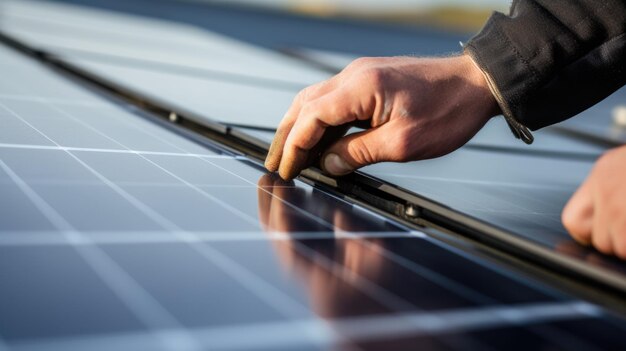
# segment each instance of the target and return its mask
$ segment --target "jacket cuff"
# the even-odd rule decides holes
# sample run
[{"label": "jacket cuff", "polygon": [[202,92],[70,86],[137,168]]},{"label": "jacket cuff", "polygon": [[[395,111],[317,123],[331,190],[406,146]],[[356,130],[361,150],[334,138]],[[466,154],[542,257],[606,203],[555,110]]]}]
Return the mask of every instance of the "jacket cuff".
[{"label": "jacket cuff", "polygon": [[537,76],[528,62],[525,61],[504,33],[500,30],[495,22],[503,14],[495,13],[480,32],[469,41],[464,47],[464,52],[469,55],[484,75],[491,91],[500,107],[506,121],[515,137],[530,145],[535,140],[529,128],[514,114],[520,102],[518,98],[524,94],[530,79],[536,80]]}]

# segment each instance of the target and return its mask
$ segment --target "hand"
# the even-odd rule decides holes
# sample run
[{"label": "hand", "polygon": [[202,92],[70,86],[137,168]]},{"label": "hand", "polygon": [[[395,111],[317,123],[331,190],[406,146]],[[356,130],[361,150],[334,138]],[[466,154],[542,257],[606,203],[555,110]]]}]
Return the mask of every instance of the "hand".
[{"label": "hand", "polygon": [[605,254],[614,254],[621,258],[626,260],[626,145],[608,152],[599,159],[589,176],[569,201],[562,214],[562,222],[574,239],[585,245],[593,245],[596,249]]},{"label": "hand", "polygon": [[[283,179],[292,179],[319,156],[318,143],[330,136],[334,144],[323,153],[321,166],[324,171],[332,175],[345,175],[362,166],[384,161],[404,162],[441,156],[455,150],[467,142],[493,116],[499,113],[499,108],[482,73],[467,55],[448,58],[424,58],[404,57],[382,58],[362,58],[353,62],[340,73],[329,80],[309,87],[299,93],[280,124],[266,160],[265,165],[270,172],[278,171]],[[346,130],[345,125],[367,126],[368,130],[342,137]],[[341,126],[345,126],[338,135],[334,135]]]}]

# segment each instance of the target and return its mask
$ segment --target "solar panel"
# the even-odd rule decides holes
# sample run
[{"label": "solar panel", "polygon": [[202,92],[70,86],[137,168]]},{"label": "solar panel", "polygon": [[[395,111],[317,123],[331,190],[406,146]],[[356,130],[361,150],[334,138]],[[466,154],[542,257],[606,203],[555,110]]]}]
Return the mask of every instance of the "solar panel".
[{"label": "solar panel", "polygon": [[[208,150],[149,121],[128,106],[115,104],[87,92],[73,102],[45,98],[48,87],[57,92],[78,87],[24,59],[13,64],[11,74],[29,79],[29,92],[1,91],[0,112],[4,127],[0,133],[0,178],[5,196],[0,243],[2,307],[0,337],[10,349],[160,348],[283,349],[391,347],[398,349],[419,345],[445,348],[496,347],[508,336],[524,337],[526,347],[551,344],[561,348],[575,340],[590,348],[621,340],[580,337],[580,328],[600,328],[617,338],[624,323],[610,317],[599,307],[566,296],[475,254],[461,252],[422,233],[414,232],[303,183],[284,183],[265,174],[261,167],[216,145]],[[4,48],[0,52],[3,61],[17,58]],[[481,281],[495,286],[485,292]]]},{"label": "solar panel", "polygon": [[[588,264],[620,274],[626,274],[626,265],[621,261],[576,244],[567,233],[560,220],[562,209],[593,166],[594,155],[587,153],[595,147],[578,143],[580,149],[576,150],[575,141],[555,134],[555,138],[537,153],[517,153],[499,148],[476,148],[474,144],[467,145],[454,153],[441,158],[404,164],[383,163],[364,167],[361,171],[438,202],[455,210],[496,226],[518,236],[553,250],[557,253],[588,262]],[[243,128],[244,132],[269,143],[273,137],[273,132]],[[559,155],[561,147],[571,143],[576,153]],[[553,143],[563,137],[564,144]],[[507,128],[504,122],[498,123],[500,127]],[[557,153],[551,155],[550,150]]]},{"label": "solar panel", "polygon": [[[455,239],[431,227],[417,232],[301,179],[289,184],[267,175],[260,164],[214,141],[190,139],[188,133],[171,126],[166,128],[137,107],[97,94],[8,49],[0,48],[3,77],[0,87],[0,181],[3,196],[0,226],[0,311],[0,349],[227,349],[231,350],[386,349],[516,349],[543,348],[593,350],[621,345],[626,321],[600,307],[547,286],[541,273],[533,276],[475,245]],[[463,149],[454,163],[433,163],[406,177],[408,169],[374,168],[372,172],[381,176],[402,176],[423,186],[424,193],[436,188],[442,171],[451,176],[446,185],[465,193],[445,201],[468,212],[479,207],[474,203],[461,207],[470,197],[486,206],[516,205],[475,191],[471,186],[490,180],[504,195],[540,180],[523,165],[525,161],[542,168],[548,163],[529,156],[519,156],[513,179],[503,179],[508,175],[466,165],[484,162],[498,168],[497,154]],[[590,163],[565,158],[549,166],[565,168],[565,178],[553,185],[557,192],[578,182]],[[543,203],[527,196],[519,205],[526,209],[554,210],[554,203]],[[206,100],[217,103],[224,85],[203,85]],[[209,110],[235,121],[241,104],[232,104],[230,110]],[[255,104],[258,119],[275,105]],[[149,79],[131,86],[130,79],[123,83],[146,92]],[[189,90],[188,77],[180,78],[180,90]],[[167,101],[187,106],[182,95]],[[263,94],[241,83],[250,94]],[[122,80],[124,74],[106,76]]]},{"label": "solar panel", "polygon": [[[537,143],[531,148],[512,138],[502,119],[494,119],[465,147],[470,153],[460,152],[443,160],[409,165],[383,165],[365,168],[366,172],[443,203],[453,208],[552,248],[573,245],[560,223],[560,209],[591,167],[591,162],[605,150],[605,146],[586,143],[556,133],[549,129],[537,133]],[[276,126],[295,94],[292,88],[277,87],[267,82],[256,84],[231,78],[202,77],[171,71],[154,69],[100,57],[72,54],[66,55],[60,50],[61,58],[77,66],[174,107],[181,107],[198,115],[207,116],[230,124],[272,128]],[[249,55],[254,48],[235,42],[230,43],[226,38],[199,34],[193,31],[191,42],[210,47],[215,51],[236,58],[238,50]],[[151,38],[163,34],[166,39],[163,44],[177,32],[182,37],[190,29],[153,21],[138,20],[137,25],[146,26],[138,36]],[[88,28],[80,18],[90,14],[89,10],[76,10],[72,7],[64,14],[53,6],[44,10],[56,14],[51,22],[58,27],[63,21],[78,20],[73,26]],[[119,24],[119,30],[105,30],[106,36],[111,35],[129,40],[124,31],[135,18],[97,11],[95,17]],[[468,171],[490,170],[501,175],[500,169],[521,169],[497,180],[491,180],[488,174],[481,173],[476,179],[453,179],[448,174],[464,174]],[[15,18],[30,18],[36,27],[40,24],[36,16],[41,10],[31,10],[29,6],[17,5],[15,11],[9,6],[9,13],[16,12]],[[574,180],[559,179],[558,184],[551,186],[557,172],[553,171],[555,164],[579,164],[566,176],[573,176]],[[305,49],[301,55],[312,55],[311,60],[327,60],[328,53]],[[531,179],[523,179],[524,172],[539,169],[545,171]],[[60,39],[72,39],[76,36],[66,29],[59,34]],[[45,39],[39,38],[40,33],[29,39],[41,45],[49,45]],[[87,30],[86,38],[96,39],[104,34]],[[137,51],[135,58],[148,60],[147,52]],[[9,21],[6,28],[21,28],[22,22],[13,23]],[[426,178],[415,175],[424,170],[431,174]],[[588,251],[578,248],[574,251],[577,256]],[[622,263],[610,262],[620,272]],[[269,54],[265,51],[259,51],[262,58]],[[100,53],[108,51],[105,46],[100,48]],[[206,92],[211,92],[211,99],[206,98]],[[611,98],[603,106],[612,105]],[[605,266],[608,259],[600,258]],[[239,67],[248,67],[239,61]],[[472,162],[458,162],[467,159],[464,155]],[[246,104],[239,103],[244,97]],[[138,41],[140,47],[146,46]]]},{"label": "solar panel", "polygon": [[[296,91],[307,85],[326,79],[330,75],[305,64],[190,26],[103,11],[86,10],[75,6],[45,4],[36,8],[25,3],[9,2],[2,26],[7,32],[28,43],[56,54],[71,62],[95,72],[100,72],[128,86],[168,102],[228,123],[274,128],[291,102]],[[599,155],[605,147],[579,142],[548,131],[538,132],[535,147],[529,148],[510,137],[508,130],[501,122],[493,121],[469,143],[478,147],[505,147],[534,152],[554,151],[568,153],[581,153],[590,157]],[[300,58],[339,71],[358,55],[299,48],[292,51]],[[209,105],[202,92],[211,90],[224,93]],[[231,99],[249,95],[250,103],[238,106]],[[238,108],[234,117],[223,112]],[[251,92],[249,88],[261,88]],[[141,84],[150,80],[152,84]],[[179,86],[190,87],[183,90]],[[199,92],[200,96],[189,92]],[[89,22],[83,20],[87,15]],[[216,84],[224,87],[214,88]]]},{"label": "solar panel", "polygon": [[[69,59],[71,63],[82,69],[107,77],[117,83],[153,98],[215,120],[235,124],[242,124],[260,127],[273,128],[279,123],[284,113],[291,103],[297,90],[277,89],[270,87],[247,84],[243,82],[224,80],[207,79],[202,77],[182,75],[168,72],[158,72],[138,68],[79,59]],[[207,92],[210,92],[211,98],[207,99]]]},{"label": "solar panel", "polygon": [[584,112],[579,116],[566,121],[562,123],[564,130],[582,139],[594,140],[614,146],[620,145],[626,142],[626,127],[619,120],[617,116],[624,109],[626,98],[626,88],[621,88],[602,102]]},{"label": "solar panel", "polygon": [[234,75],[233,79],[259,80],[297,89],[327,78],[328,74],[270,51],[266,51],[232,39],[188,25],[160,20],[151,20],[144,17],[127,15],[60,4],[9,1],[4,4],[4,13],[0,29],[32,45],[63,56],[103,60],[150,68],[158,71],[169,70],[180,74],[218,76]]}]

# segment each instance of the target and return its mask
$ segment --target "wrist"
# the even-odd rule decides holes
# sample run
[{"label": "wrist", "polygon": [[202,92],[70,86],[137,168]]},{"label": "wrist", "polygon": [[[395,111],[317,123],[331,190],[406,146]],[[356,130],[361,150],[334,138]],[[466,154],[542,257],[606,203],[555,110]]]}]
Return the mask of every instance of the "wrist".
[{"label": "wrist", "polygon": [[489,119],[502,113],[501,109],[493,92],[490,86],[487,78],[482,70],[476,63],[471,56],[467,54],[464,54],[458,57],[458,58],[461,63],[463,77],[467,80],[469,87],[475,95],[474,97],[478,103],[483,104],[487,119]]}]

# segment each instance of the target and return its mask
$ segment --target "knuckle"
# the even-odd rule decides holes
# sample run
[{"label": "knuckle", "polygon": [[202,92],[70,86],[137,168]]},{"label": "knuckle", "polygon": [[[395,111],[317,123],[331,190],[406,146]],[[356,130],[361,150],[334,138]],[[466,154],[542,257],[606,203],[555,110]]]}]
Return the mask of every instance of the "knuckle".
[{"label": "knuckle", "polygon": [[374,163],[377,161],[375,155],[367,144],[361,138],[357,138],[348,142],[348,152],[356,162],[360,165],[365,165]]},{"label": "knuckle", "polygon": [[354,67],[361,67],[366,66],[372,63],[374,59],[370,57],[359,57],[351,62],[349,65],[349,66]]},{"label": "knuckle", "polygon": [[294,127],[287,140],[285,146],[285,150],[289,150],[304,149],[305,147],[307,136],[304,131],[306,126],[300,120]]},{"label": "knuckle", "polygon": [[291,116],[285,116],[280,122],[277,128],[277,132],[276,135],[279,135],[289,130],[291,126],[294,122]]},{"label": "knuckle", "polygon": [[307,101],[308,97],[309,96],[312,89],[312,86],[307,86],[309,87],[304,88],[297,93],[294,99],[294,102],[302,102]]},{"label": "knuckle", "polygon": [[317,110],[318,110],[313,102],[309,102],[307,103],[306,103],[302,106],[299,118],[299,120],[306,119],[311,119],[316,117]]},{"label": "knuckle", "polygon": [[285,146],[284,153],[287,157],[292,156],[299,150],[305,150],[304,140],[301,136],[297,136],[295,137],[290,137],[286,143]]},{"label": "knuckle", "polygon": [[328,106],[324,107],[324,115],[322,115],[322,110],[320,104],[315,102],[311,102],[306,104],[302,109],[298,121],[299,125],[303,127],[313,125],[321,127],[328,127],[327,123],[323,121],[330,119],[329,116],[334,116],[332,114],[334,109]]},{"label": "knuckle", "polygon": [[369,68],[364,70],[361,74],[361,78],[366,84],[375,88],[381,87],[385,81],[385,73],[382,69],[376,68]]}]

